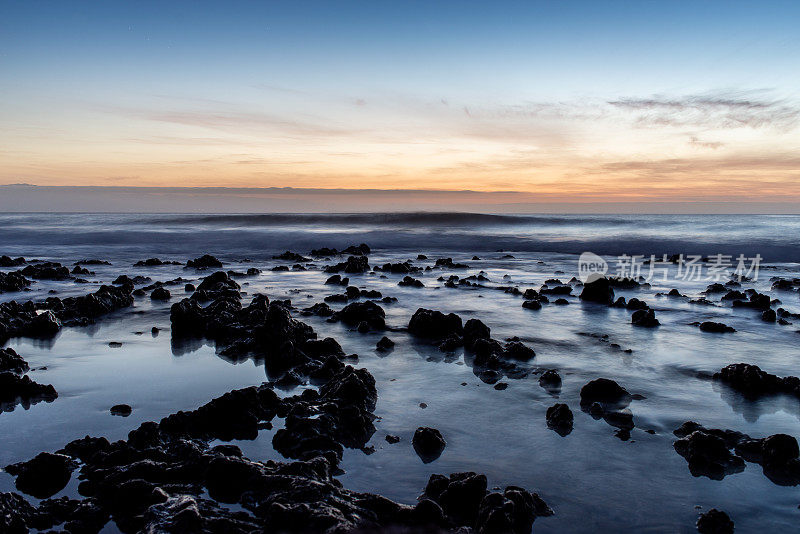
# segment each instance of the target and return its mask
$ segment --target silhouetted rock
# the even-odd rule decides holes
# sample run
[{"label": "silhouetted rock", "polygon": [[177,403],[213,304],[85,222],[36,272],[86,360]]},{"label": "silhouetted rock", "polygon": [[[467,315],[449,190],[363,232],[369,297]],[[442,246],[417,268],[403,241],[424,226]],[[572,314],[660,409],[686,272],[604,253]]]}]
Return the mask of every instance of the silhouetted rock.
[{"label": "silhouetted rock", "polygon": [[419,280],[413,278],[409,276],[405,276],[397,285],[402,286],[420,288],[424,287],[424,284]]},{"label": "silhouetted rock", "polygon": [[62,490],[70,480],[72,471],[78,466],[69,456],[44,452],[28,461],[10,465],[5,468],[8,473],[16,477],[16,488],[22,492],[40,499],[47,498]]},{"label": "silhouetted rock", "polygon": [[119,404],[111,407],[109,412],[113,415],[127,417],[132,413],[132,407],[126,404]]},{"label": "silhouetted rock", "polygon": [[392,349],[395,345],[394,341],[385,336],[383,336],[377,343],[376,349],[379,351],[384,352]]},{"label": "silhouetted rock", "polygon": [[694,476],[705,476],[712,479],[721,480],[724,476],[742,471],[745,465],[743,459],[731,453],[724,439],[718,436],[707,433],[702,430],[698,430],[681,439],[674,443],[675,450],[688,461],[690,470]]},{"label": "silhouetted rock", "polygon": [[700,515],[696,524],[697,529],[700,534],[733,534],[734,530],[734,523],[725,512],[713,508]]},{"label": "silhouetted rock", "polygon": [[572,431],[573,423],[573,416],[572,412],[566,404],[558,403],[547,409],[546,416],[547,426],[563,436],[567,435]]},{"label": "silhouetted rock", "polygon": [[333,314],[334,319],[349,325],[357,325],[363,321],[372,329],[380,330],[385,328],[385,312],[379,305],[371,301],[359,302],[349,304],[340,311]]},{"label": "silhouetted rock", "polygon": [[461,336],[463,332],[462,320],[458,315],[451,313],[446,315],[439,311],[419,308],[413,315],[409,322],[408,329],[411,334],[416,336],[434,339],[444,339],[451,335],[456,335]]},{"label": "silhouetted rock", "polygon": [[223,265],[223,263],[215,257],[207,254],[197,258],[189,260],[186,265],[187,267],[200,269],[211,268],[221,268]]},{"label": "silhouetted rock", "polygon": [[723,333],[732,333],[736,331],[735,329],[722,323],[717,322],[705,321],[699,325],[700,330],[704,332]]},{"label": "silhouetted rock", "polygon": [[589,404],[593,402],[610,403],[628,403],[632,397],[628,391],[612,380],[604,378],[599,378],[591,381],[581,388],[580,395],[582,404]]},{"label": "silhouetted rock", "polygon": [[155,300],[165,301],[171,299],[171,294],[167,289],[162,287],[158,287],[151,292],[150,299]]},{"label": "silhouetted rock", "polygon": [[642,327],[655,327],[660,325],[660,322],[656,319],[654,311],[651,309],[642,309],[634,312],[631,319],[631,324],[635,326]]},{"label": "silhouetted rock", "polygon": [[579,298],[587,301],[610,305],[613,303],[614,296],[614,292],[607,278],[600,278],[596,280],[585,284]]},{"label": "silhouetted rock", "polygon": [[10,348],[0,348],[0,372],[9,372],[20,375],[25,373],[29,370],[29,366],[27,362],[12,349]]},{"label": "silhouetted rock", "polygon": [[446,442],[438,430],[430,427],[419,427],[415,432],[412,442],[415,451],[424,463],[429,463],[437,459],[441,454],[446,446]]},{"label": "silhouetted rock", "polygon": [[19,272],[15,270],[15,272],[6,273],[0,272],[0,293],[21,291],[32,284],[30,280],[29,280]]},{"label": "silhouetted rock", "polygon": [[333,273],[344,272],[350,274],[361,273],[369,271],[369,267],[368,258],[365,256],[350,256],[346,261],[333,265],[325,267],[325,273]]}]

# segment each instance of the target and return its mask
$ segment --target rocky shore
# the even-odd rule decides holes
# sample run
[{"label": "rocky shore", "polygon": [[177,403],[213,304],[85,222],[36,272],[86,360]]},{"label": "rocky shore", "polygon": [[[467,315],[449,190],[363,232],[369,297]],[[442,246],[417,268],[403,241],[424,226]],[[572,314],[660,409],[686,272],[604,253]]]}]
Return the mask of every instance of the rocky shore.
[{"label": "rocky shore", "polygon": [[[636,291],[647,284],[634,279],[602,278],[589,282],[551,278],[539,287],[523,287],[506,280],[495,284],[486,272],[462,277],[454,273],[471,267],[447,257],[370,265],[371,248],[363,244],[342,249],[319,248],[304,254],[287,251],[273,258],[281,263],[265,270],[276,273],[315,270],[325,274],[324,287],[334,292],[301,309],[290,300],[245,291],[249,280],[263,273],[259,267],[227,271],[222,260],[205,254],[182,264],[185,276],[159,281],[129,271],[81,296],[0,302],[0,344],[16,338],[50,339],[69,327],[87,327],[141,299],[168,304],[172,342],[195,339],[209,340],[218,354],[238,361],[249,359],[265,365],[266,382],[230,391],[190,411],[179,411],[131,430],[126,439],[112,442],[101,436],[87,436],[5,467],[20,493],[0,493],[0,532],[60,529],[69,532],[98,532],[111,521],[123,532],[430,532],[529,533],[535,520],[555,514],[534,489],[509,485],[490,488],[485,475],[470,471],[431,475],[415,505],[399,503],[380,495],[347,490],[337,478],[347,448],[370,454],[380,392],[373,375],[333,337],[322,337],[301,318],[315,317],[344,326],[349,335],[380,334],[374,351],[388,355],[396,348],[393,331],[405,333],[421,345],[445,355],[463,349],[465,362],[480,381],[501,392],[512,382],[534,378],[542,389],[558,399],[565,370],[537,367],[535,349],[518,336],[497,337],[479,314],[466,317],[421,306],[400,325],[386,312],[398,300],[377,290],[357,287],[353,279],[364,276],[392,277],[398,287],[425,291],[438,282],[441,291],[495,289],[513,297],[527,313],[573,303],[624,311],[632,328],[657,329],[662,325],[653,307],[640,298],[618,296],[614,290]],[[781,433],[756,438],[734,430],[712,429],[690,420],[675,430],[674,451],[686,460],[692,476],[721,480],[755,462],[775,485],[800,485],[800,451],[794,437]],[[631,408],[647,398],[610,376],[597,376],[582,385],[576,398],[561,398],[542,413],[540,424],[567,440],[579,422],[571,407],[609,425],[620,440],[628,441],[638,424]],[[0,257],[0,291],[25,294],[40,280],[81,282],[95,273],[85,266],[111,266],[106,260],[84,259],[72,267],[5,256]],[[0,348],[0,405],[3,411],[59,400],[56,388],[30,378],[30,365],[13,348]],[[749,398],[777,396],[800,397],[800,378],[770,374],[751,363],[732,363],[707,378]],[[732,307],[752,310],[754,322],[789,322],[795,316],[767,294],[716,283],[705,291]],[[408,442],[386,434],[387,444],[412,448],[423,463],[435,463],[448,447],[448,437],[432,426],[418,426]],[[272,448],[288,461],[250,460],[233,441],[255,439],[263,429],[271,429],[277,417],[283,422],[272,438]],[[699,532],[733,532],[733,520],[716,508],[698,517]],[[736,335],[736,329],[715,321],[696,321],[698,335]],[[132,269],[177,267],[176,261],[148,258],[131,265]],[[53,498],[75,479],[79,496]],[[122,404],[110,408],[113,415],[130,416],[132,407]],[[796,291],[793,281],[774,282],[777,289]],[[608,335],[587,335],[599,343],[609,344]],[[667,298],[690,299],[675,289]]]}]

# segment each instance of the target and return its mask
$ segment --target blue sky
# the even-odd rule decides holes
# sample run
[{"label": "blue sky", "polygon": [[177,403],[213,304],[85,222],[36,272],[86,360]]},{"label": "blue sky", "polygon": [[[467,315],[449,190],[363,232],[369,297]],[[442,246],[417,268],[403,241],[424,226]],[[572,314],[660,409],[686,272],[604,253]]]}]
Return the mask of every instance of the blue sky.
[{"label": "blue sky", "polygon": [[633,196],[676,196],[699,180],[703,186],[686,194],[706,196],[722,183],[762,180],[769,195],[796,182],[800,88],[800,2],[217,2],[31,2],[3,2],[0,20],[0,116],[6,126],[0,136],[0,183],[159,185],[198,185],[468,188],[486,190],[542,190],[548,194],[624,196],[623,178],[642,182]]}]

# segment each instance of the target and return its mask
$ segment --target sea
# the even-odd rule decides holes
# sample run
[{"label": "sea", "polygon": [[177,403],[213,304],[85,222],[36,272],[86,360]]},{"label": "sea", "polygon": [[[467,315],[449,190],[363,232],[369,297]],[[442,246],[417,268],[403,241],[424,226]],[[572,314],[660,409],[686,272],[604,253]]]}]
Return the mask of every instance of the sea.
[{"label": "sea", "polygon": [[[795,531],[800,517],[800,489],[770,481],[758,464],[748,463],[744,471],[716,480],[693,474],[674,448],[673,430],[690,419],[710,428],[733,429],[758,438],[781,432],[800,437],[800,400],[781,396],[750,400],[709,378],[729,363],[746,362],[781,376],[800,374],[800,324],[765,323],[754,310],[735,308],[704,290],[712,283],[739,279],[742,287],[768,293],[790,312],[800,312],[798,290],[772,290],[774,280],[800,278],[800,215],[525,215],[446,213],[275,214],[0,214],[0,254],[73,264],[86,259],[103,259],[112,265],[90,265],[85,281],[36,281],[27,292],[0,293],[0,301],[21,301],[88,294],[122,274],[164,281],[182,277],[196,283],[209,273],[183,267],[188,259],[212,253],[231,270],[261,269],[260,275],[239,279],[246,303],[255,293],[292,301],[295,317],[310,324],[321,337],[332,336],[375,376],[379,396],[371,454],[347,448],[338,478],[348,489],[375,492],[404,503],[414,503],[432,473],[485,472],[491,486],[518,485],[539,493],[556,515],[536,520],[533,532],[694,532],[698,514],[711,508],[726,510],[738,531]],[[142,423],[196,407],[228,391],[269,380],[262,363],[219,356],[211,341],[171,338],[169,307],[189,294],[174,286],[169,303],[143,297],[89,326],[63,329],[53,340],[14,338],[5,343],[29,361],[31,379],[56,387],[58,399],[0,412],[0,466],[22,461],[86,435],[121,439]],[[350,275],[350,284],[399,299],[383,305],[391,331],[364,333],[299,312],[342,288],[326,285],[325,261],[303,262],[304,271],[273,257],[287,250],[305,254],[318,247],[341,248],[368,243],[370,265],[410,261],[426,270],[414,275],[425,287],[398,286],[401,275],[378,272]],[[517,337],[536,352],[528,379],[503,379],[509,386],[501,391],[482,381],[464,351],[444,352],[405,333],[411,315],[421,306],[484,321],[498,341]],[[634,276],[648,285],[615,293],[647,301],[662,325],[656,328],[634,328],[630,311],[578,300],[581,258],[600,256],[610,275]],[[639,397],[629,405],[635,424],[630,436],[580,410],[579,391],[590,379],[609,377]],[[522,308],[523,298],[507,288],[537,289],[552,278],[575,286],[565,305],[547,304],[536,311]],[[410,446],[415,428],[422,426],[438,428],[448,443],[441,457],[425,464]],[[283,421],[278,418],[254,440],[236,442],[248,458],[284,460],[270,443]],[[557,402],[567,403],[575,414],[574,430],[564,437],[546,427],[545,410]],[[557,369],[564,383],[558,392],[540,387],[536,372]],[[483,275],[482,287],[444,286],[448,276]],[[701,321],[721,321],[737,330],[731,334],[703,333],[695,326]],[[134,262],[154,257],[182,264],[134,268]],[[111,416],[108,408],[122,402],[134,407],[130,417]],[[376,352],[375,345],[384,334],[397,343],[391,352]],[[434,267],[440,257],[468,265],[459,271]],[[14,479],[0,470],[0,491],[13,491]],[[665,259],[678,255],[696,267],[691,270]],[[78,495],[75,477],[59,495]],[[398,444],[385,442],[387,434],[401,436]],[[279,392],[291,396],[308,385]],[[284,264],[289,271],[271,271]]]}]

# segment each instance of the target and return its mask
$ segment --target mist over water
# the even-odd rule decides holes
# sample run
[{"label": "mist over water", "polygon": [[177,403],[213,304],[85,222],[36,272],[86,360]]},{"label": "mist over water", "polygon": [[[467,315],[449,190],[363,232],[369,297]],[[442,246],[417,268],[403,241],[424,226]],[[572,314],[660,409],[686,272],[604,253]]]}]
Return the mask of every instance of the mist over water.
[{"label": "mist over water", "polygon": [[252,254],[256,251],[272,252],[291,248],[308,249],[322,246],[345,247],[355,240],[368,242],[373,248],[388,250],[413,249],[423,242],[428,250],[453,251],[463,250],[486,251],[500,250],[578,254],[587,251],[609,255],[694,254],[761,255],[766,262],[800,262],[800,215],[503,215],[460,213],[371,213],[367,214],[238,214],[226,215],[162,214],[0,214],[0,242],[11,252],[40,256],[39,246],[102,250],[149,251],[155,253],[193,253],[200,250],[223,255]]},{"label": "mist over water", "polygon": [[[333,337],[377,379],[376,431],[369,444],[376,452],[346,449],[338,478],[346,488],[377,493],[412,505],[432,473],[485,472],[491,486],[518,485],[539,492],[557,515],[535,521],[535,533],[606,531],[692,532],[699,512],[715,507],[730,512],[739,533],[767,527],[786,532],[796,527],[798,490],[772,482],[755,463],[721,481],[692,475],[685,460],[675,452],[673,430],[690,419],[711,428],[732,429],[760,438],[780,432],[800,437],[800,401],[784,395],[751,400],[707,377],[730,363],[749,362],[780,376],[797,375],[799,320],[789,324],[765,323],[754,309],[738,308],[705,291],[709,280],[680,279],[671,264],[668,278],[637,289],[618,289],[615,295],[645,300],[662,323],[654,329],[631,326],[631,311],[582,301],[576,286],[565,305],[546,304],[537,312],[522,307],[522,297],[498,288],[538,289],[552,277],[566,282],[578,274],[578,254],[588,250],[608,257],[620,254],[760,254],[764,259],[759,279],[742,284],[775,298],[790,312],[800,312],[798,292],[773,290],[772,277],[798,278],[800,216],[715,216],[503,215],[397,213],[328,215],[44,214],[0,215],[0,254],[58,261],[67,266],[87,257],[110,261],[111,265],[90,265],[89,282],[36,280],[27,291],[0,294],[0,300],[43,301],[53,290],[59,298],[86,294],[124,274],[147,276],[154,282],[181,278],[196,285],[211,272],[185,268],[186,259],[212,252],[232,271],[261,270],[257,275],[240,278],[245,306],[258,292],[273,299],[291,299],[294,317],[312,326],[321,338]],[[230,390],[269,380],[263,361],[232,359],[218,353],[210,340],[172,337],[169,306],[190,295],[181,285],[171,286],[171,301],[155,301],[147,295],[85,327],[64,328],[53,340],[14,338],[6,343],[30,363],[34,381],[54,384],[59,398],[0,414],[0,465],[23,461],[88,434],[123,440],[131,429],[181,410],[191,410]],[[421,289],[397,285],[404,275],[378,272],[350,275],[350,284],[399,299],[383,305],[390,331],[361,333],[318,316],[302,316],[300,311],[344,289],[324,284],[328,276],[321,268],[344,258],[316,259],[303,271],[271,256],[288,249],[306,255],[313,248],[342,247],[363,242],[371,246],[369,265],[410,261],[426,270],[413,275],[425,284]],[[472,356],[460,348],[446,353],[404,331],[419,306],[482,320],[498,341],[517,337],[536,352],[530,371],[556,369],[564,379],[557,393],[540,387],[536,374],[512,381],[500,392],[480,379]],[[629,405],[636,426],[625,440],[614,426],[579,409],[580,387],[599,377],[611,378],[641,397]],[[441,458],[424,464],[410,445],[417,426],[437,427],[448,442]],[[278,418],[253,441],[234,441],[250,459],[286,461],[271,445],[284,420]],[[567,403],[575,414],[574,430],[565,438],[545,427],[545,411],[556,402]],[[439,277],[479,275],[487,277],[482,287],[447,287]],[[737,330],[732,334],[703,333],[694,322],[721,321]],[[136,261],[151,257],[179,261],[180,265],[133,267]],[[435,260],[446,256],[469,267],[455,271],[435,267]],[[131,417],[111,417],[109,407],[120,402],[133,406]],[[389,354],[374,350],[383,334],[397,343]],[[0,491],[13,491],[14,478],[0,471]],[[56,496],[77,496],[76,478]],[[396,445],[385,442],[386,434],[402,437]],[[691,303],[706,295],[713,305]],[[279,395],[297,395],[296,389],[280,390]],[[290,267],[288,271],[271,271],[277,265]],[[682,297],[666,296],[675,287]]]}]

